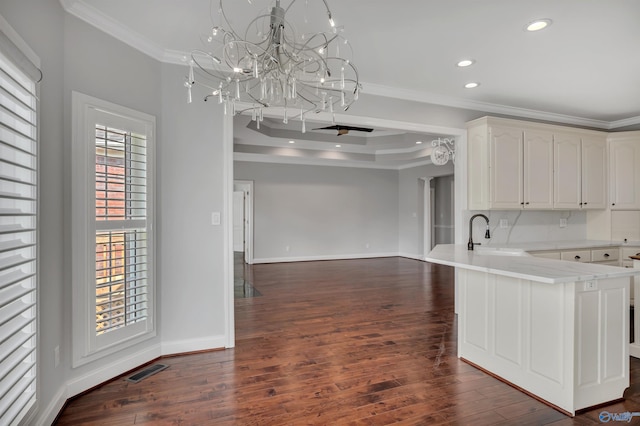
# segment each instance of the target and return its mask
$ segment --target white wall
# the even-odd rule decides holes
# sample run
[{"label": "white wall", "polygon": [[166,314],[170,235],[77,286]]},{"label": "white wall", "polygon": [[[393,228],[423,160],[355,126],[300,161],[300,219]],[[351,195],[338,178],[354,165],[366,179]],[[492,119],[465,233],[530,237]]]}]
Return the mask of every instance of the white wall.
[{"label": "white wall", "polygon": [[399,251],[403,256],[421,258],[423,257],[424,231],[423,225],[424,221],[424,199],[423,192],[424,184],[419,180],[422,178],[440,176],[453,174],[453,163],[450,162],[443,166],[429,165],[425,165],[399,171],[399,189],[398,194],[399,218],[399,222],[398,226],[399,230],[398,238],[399,244]]},{"label": "white wall", "polygon": [[[200,95],[194,91],[194,103],[186,104],[186,92],[181,83],[184,79],[187,68],[173,65],[162,65],[162,100],[161,141],[158,160],[159,181],[158,192],[160,219],[158,246],[160,255],[158,261],[162,300],[161,307],[161,331],[163,354],[224,347],[225,321],[224,302],[225,298],[224,265],[226,255],[223,224],[232,221],[225,213],[223,175],[225,155],[222,130],[225,117],[221,106],[214,102],[202,102]],[[222,225],[212,226],[212,212],[221,212]]]},{"label": "white wall", "polygon": [[234,179],[255,181],[254,196],[254,262],[317,259],[398,254],[398,211],[397,206],[398,172],[394,170],[256,163],[237,161],[234,165]]}]

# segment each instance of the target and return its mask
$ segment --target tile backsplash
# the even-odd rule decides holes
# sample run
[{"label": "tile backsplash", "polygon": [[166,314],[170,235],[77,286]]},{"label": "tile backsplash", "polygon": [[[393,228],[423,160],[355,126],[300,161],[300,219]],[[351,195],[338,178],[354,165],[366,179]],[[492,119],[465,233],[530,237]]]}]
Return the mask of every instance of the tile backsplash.
[{"label": "tile backsplash", "polygon": [[[486,227],[484,220],[480,218],[474,219],[473,236],[474,242],[479,242],[485,245],[507,244],[521,242],[553,241],[586,240],[586,212],[580,211],[515,211],[508,210],[504,211],[465,211],[464,223],[467,227],[469,219],[473,214],[482,213],[488,217],[490,222],[491,240],[483,239]],[[507,227],[501,229],[500,224],[501,220],[506,221]],[[465,236],[468,232],[468,227],[464,232]]]}]

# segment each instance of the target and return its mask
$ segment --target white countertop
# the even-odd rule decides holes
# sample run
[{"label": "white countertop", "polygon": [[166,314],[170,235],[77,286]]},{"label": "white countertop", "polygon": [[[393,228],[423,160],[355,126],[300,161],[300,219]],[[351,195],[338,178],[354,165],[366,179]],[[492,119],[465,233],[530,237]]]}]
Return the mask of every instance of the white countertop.
[{"label": "white countertop", "polygon": [[550,241],[528,242],[524,242],[504,244],[486,244],[482,243],[482,247],[518,248],[527,251],[559,250],[588,248],[607,247],[640,247],[640,241],[631,241],[625,242],[621,241],[599,240],[579,240],[573,241]]},{"label": "white countertop", "polygon": [[[640,274],[640,270],[603,265],[556,260],[546,259],[531,256],[525,253],[514,255],[517,251],[540,250],[551,250],[555,248],[537,248],[539,244],[555,244],[552,242],[546,243],[535,243],[536,249],[528,244],[511,245],[511,247],[502,246],[505,255],[495,255],[500,251],[490,254],[482,254],[478,249],[471,251],[464,245],[452,244],[438,245],[425,257],[426,261],[460,268],[473,270],[552,284],[598,279],[622,277],[628,277]],[[573,245],[563,247],[565,248],[621,246],[621,243],[607,245],[591,244],[578,246]],[[581,243],[593,243],[593,241],[584,241]]]}]

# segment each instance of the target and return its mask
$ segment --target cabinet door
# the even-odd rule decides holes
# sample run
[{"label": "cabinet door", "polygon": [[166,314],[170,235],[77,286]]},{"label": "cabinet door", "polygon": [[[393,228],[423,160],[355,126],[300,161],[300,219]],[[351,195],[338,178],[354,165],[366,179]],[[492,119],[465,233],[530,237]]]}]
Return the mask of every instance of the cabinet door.
[{"label": "cabinet door", "polygon": [[524,201],[524,208],[533,209],[553,209],[553,136],[552,132],[525,130],[524,135]]},{"label": "cabinet door", "polygon": [[582,137],[582,171],[581,175],[582,187],[581,196],[583,209],[602,209],[606,208],[607,196],[607,160],[606,139],[595,137]]},{"label": "cabinet door", "polygon": [[554,133],[554,207],[561,209],[579,209],[581,206],[581,142],[579,135],[570,134]]},{"label": "cabinet door", "polygon": [[521,209],[523,202],[523,131],[517,128],[498,126],[491,126],[490,131],[490,205],[491,209]]},{"label": "cabinet door", "polygon": [[631,140],[612,140],[610,144],[609,166],[610,182],[610,202],[612,210],[617,210],[640,209],[640,166],[640,142]]}]

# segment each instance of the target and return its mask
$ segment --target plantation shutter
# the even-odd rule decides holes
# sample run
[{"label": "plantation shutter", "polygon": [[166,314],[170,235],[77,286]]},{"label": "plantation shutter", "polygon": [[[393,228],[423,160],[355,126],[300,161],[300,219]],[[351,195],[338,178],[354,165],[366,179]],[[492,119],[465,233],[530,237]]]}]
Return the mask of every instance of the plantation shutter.
[{"label": "plantation shutter", "polygon": [[20,422],[35,401],[36,391],[36,312],[37,198],[37,112],[36,81],[12,62],[5,53],[6,49],[0,49],[0,424],[5,425]]},{"label": "plantation shutter", "polygon": [[96,172],[95,176],[96,194],[96,334],[99,335],[146,320],[148,315],[147,262],[147,186],[146,135],[137,133],[127,129],[105,125],[98,122],[95,127]]}]

